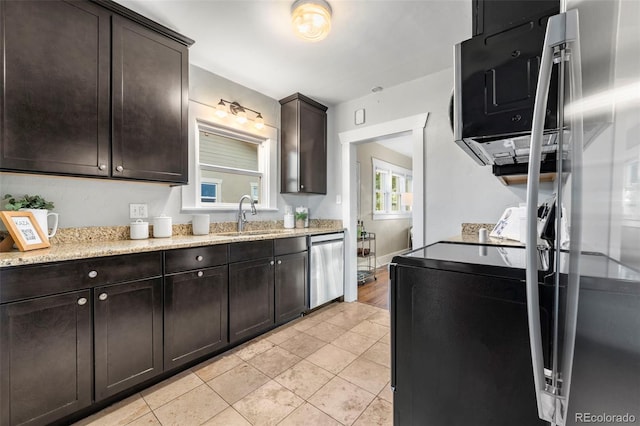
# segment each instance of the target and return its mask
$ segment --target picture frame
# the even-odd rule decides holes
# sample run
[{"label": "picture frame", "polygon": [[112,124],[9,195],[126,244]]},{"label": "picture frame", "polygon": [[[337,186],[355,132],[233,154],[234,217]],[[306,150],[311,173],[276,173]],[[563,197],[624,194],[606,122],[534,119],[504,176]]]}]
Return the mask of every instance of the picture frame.
[{"label": "picture frame", "polygon": [[0,218],[9,232],[9,236],[0,243],[5,251],[15,243],[17,247],[20,251],[27,251],[37,249],[50,247],[50,243],[34,216],[31,212],[25,211],[0,211]]}]

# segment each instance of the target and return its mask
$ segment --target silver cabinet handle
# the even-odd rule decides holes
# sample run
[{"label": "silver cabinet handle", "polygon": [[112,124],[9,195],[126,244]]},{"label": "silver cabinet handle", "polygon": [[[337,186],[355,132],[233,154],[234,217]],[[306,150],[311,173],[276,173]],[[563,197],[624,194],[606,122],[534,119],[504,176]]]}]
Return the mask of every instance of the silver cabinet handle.
[{"label": "silver cabinet handle", "polygon": [[273,266],[275,262],[272,260],[271,262],[270,260],[270,265]]},{"label": "silver cabinet handle", "polygon": [[98,170],[105,170],[107,168],[106,164],[100,164],[98,168],[100,169]]},{"label": "silver cabinet handle", "polygon": [[198,277],[201,277],[205,274],[201,271],[198,271],[197,274]]},{"label": "silver cabinet handle", "polygon": [[282,264],[282,262],[283,261],[279,260],[277,262],[278,265]]},{"label": "silver cabinet handle", "polygon": [[103,301],[107,299],[108,297],[107,293],[101,293],[99,296],[99,300]]},{"label": "silver cabinet handle", "polygon": [[120,165],[116,167],[116,171],[121,172],[123,171],[123,166]]},{"label": "silver cabinet handle", "polygon": [[77,304],[81,306],[85,305],[87,303],[87,299],[83,297],[78,299]]},{"label": "silver cabinet handle", "polygon": [[197,257],[196,255],[196,260],[199,262],[203,260],[203,256],[199,255]]},{"label": "silver cabinet handle", "polygon": [[301,184],[300,187],[300,189],[304,189],[304,185]]},{"label": "silver cabinet handle", "polygon": [[88,275],[89,278],[93,278],[97,277],[98,273],[97,271],[93,270],[89,272]]}]

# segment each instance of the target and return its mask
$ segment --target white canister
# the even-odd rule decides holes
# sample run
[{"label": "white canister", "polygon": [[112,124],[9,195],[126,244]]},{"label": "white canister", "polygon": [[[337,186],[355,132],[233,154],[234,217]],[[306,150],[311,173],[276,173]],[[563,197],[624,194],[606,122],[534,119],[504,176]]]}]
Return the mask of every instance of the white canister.
[{"label": "white canister", "polygon": [[147,239],[149,236],[149,222],[143,222],[141,218],[130,224],[130,237],[132,240],[143,239]]},{"label": "white canister", "polygon": [[153,219],[153,238],[166,238],[172,236],[172,218],[163,214]]},{"label": "white canister", "polygon": [[210,228],[210,216],[207,214],[194,214],[192,218],[192,231],[193,235],[208,235]]},{"label": "white canister", "polygon": [[488,240],[488,230],[485,228],[480,228],[479,231],[478,240],[479,238],[479,243],[486,243]]},{"label": "white canister", "polygon": [[295,221],[294,214],[290,212],[289,213],[285,213],[284,218],[284,228],[287,229],[293,229],[295,226]]}]

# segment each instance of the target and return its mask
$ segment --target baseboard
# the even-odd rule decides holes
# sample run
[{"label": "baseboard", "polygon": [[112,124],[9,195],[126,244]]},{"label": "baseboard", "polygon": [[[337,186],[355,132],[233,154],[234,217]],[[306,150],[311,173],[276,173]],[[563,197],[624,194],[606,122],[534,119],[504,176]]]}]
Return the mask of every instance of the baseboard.
[{"label": "baseboard", "polygon": [[399,251],[387,254],[380,256],[377,257],[377,263],[376,267],[381,267],[389,264],[393,258],[394,257],[401,254],[405,253],[409,250],[408,248]]}]

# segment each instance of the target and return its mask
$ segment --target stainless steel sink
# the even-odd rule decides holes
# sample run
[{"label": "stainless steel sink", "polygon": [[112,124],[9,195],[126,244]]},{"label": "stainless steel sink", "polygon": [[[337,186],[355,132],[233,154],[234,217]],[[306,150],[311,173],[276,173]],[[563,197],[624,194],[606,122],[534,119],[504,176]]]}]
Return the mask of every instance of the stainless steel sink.
[{"label": "stainless steel sink", "polygon": [[293,230],[273,229],[267,230],[260,230],[244,231],[240,232],[236,231],[228,232],[215,233],[214,235],[225,236],[242,236],[263,235],[278,234],[289,233],[293,233]]}]

